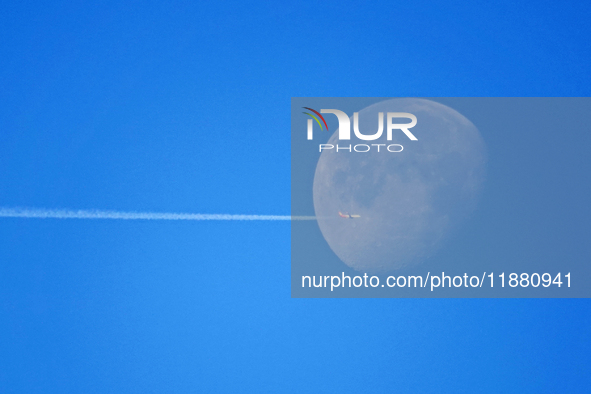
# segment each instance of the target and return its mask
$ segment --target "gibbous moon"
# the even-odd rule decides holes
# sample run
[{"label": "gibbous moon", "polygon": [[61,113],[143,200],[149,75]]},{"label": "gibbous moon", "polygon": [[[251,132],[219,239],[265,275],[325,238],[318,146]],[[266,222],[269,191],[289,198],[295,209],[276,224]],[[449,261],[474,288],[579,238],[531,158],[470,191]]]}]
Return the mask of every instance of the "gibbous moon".
[{"label": "gibbous moon", "polygon": [[[371,273],[387,272],[419,264],[434,253],[455,228],[475,209],[476,201],[484,180],[486,155],[484,142],[477,128],[460,113],[442,104],[428,100],[400,98],[379,102],[358,112],[359,131],[367,136],[377,132],[379,112],[384,112],[384,131],[379,139],[372,141],[358,140],[353,132],[353,117],[351,117],[351,140],[338,140],[338,129],[327,143],[341,147],[358,144],[383,144],[378,153],[376,145],[367,152],[352,152],[340,149],[323,150],[317,165],[314,179],[313,194],[315,212],[320,229],[329,246],[344,263],[356,270]],[[409,130],[418,140],[412,141],[400,130],[393,130],[392,141],[387,141],[387,112],[404,112],[416,115],[417,124]],[[404,146],[401,152],[389,152],[386,148],[390,143]],[[409,119],[401,119],[400,123],[409,122]],[[392,146],[391,150],[401,150]]]}]

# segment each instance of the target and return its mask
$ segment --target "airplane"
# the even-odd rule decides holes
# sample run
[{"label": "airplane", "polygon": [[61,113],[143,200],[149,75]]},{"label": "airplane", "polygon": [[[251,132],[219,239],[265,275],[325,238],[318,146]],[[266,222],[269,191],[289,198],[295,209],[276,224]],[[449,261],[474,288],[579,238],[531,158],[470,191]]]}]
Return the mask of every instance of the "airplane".
[{"label": "airplane", "polygon": [[360,215],[352,215],[347,213],[343,213],[339,211],[339,216],[342,218],[350,218],[348,219],[360,218]]}]

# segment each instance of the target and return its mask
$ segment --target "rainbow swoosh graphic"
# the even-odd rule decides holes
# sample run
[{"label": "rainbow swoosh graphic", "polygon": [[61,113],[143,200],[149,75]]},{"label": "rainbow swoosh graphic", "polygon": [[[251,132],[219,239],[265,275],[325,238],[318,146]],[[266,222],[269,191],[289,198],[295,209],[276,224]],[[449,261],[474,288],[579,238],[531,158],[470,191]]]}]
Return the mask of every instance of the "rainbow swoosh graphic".
[{"label": "rainbow swoosh graphic", "polygon": [[[328,127],[326,122],[324,118],[320,113],[313,109],[308,107],[303,107],[303,108],[313,112],[314,114],[318,115],[323,122],[326,127],[326,128],[328,132]],[[302,112],[305,114],[310,116],[318,123],[322,131],[323,127],[322,124],[321,124],[319,119],[314,115],[308,112]]]}]

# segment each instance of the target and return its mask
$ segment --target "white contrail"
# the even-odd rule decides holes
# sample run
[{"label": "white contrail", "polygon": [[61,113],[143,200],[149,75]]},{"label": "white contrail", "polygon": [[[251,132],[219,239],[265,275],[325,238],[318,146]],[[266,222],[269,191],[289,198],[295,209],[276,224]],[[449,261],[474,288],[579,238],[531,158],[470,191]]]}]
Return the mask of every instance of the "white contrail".
[{"label": "white contrail", "polygon": [[315,216],[297,216],[275,215],[249,215],[215,214],[175,213],[141,212],[128,212],[96,210],[75,210],[53,209],[6,208],[0,208],[0,217],[19,218],[35,218],[46,219],[50,218],[59,219],[107,219],[130,220],[170,220],[203,221],[211,220],[218,221],[222,220],[229,221],[280,221],[303,220],[315,220]]}]

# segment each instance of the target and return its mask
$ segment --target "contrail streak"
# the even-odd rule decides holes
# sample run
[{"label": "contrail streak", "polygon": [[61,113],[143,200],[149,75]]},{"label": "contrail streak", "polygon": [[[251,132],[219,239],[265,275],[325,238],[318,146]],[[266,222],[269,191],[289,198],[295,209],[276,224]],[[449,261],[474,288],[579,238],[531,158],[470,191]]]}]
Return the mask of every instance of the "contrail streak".
[{"label": "contrail streak", "polygon": [[173,220],[196,221],[279,221],[306,220],[316,220],[316,216],[298,216],[276,215],[249,215],[215,214],[176,213],[140,212],[130,212],[95,210],[81,210],[47,209],[11,208],[0,208],[0,217],[11,218],[66,219],[105,219],[128,220]]}]

